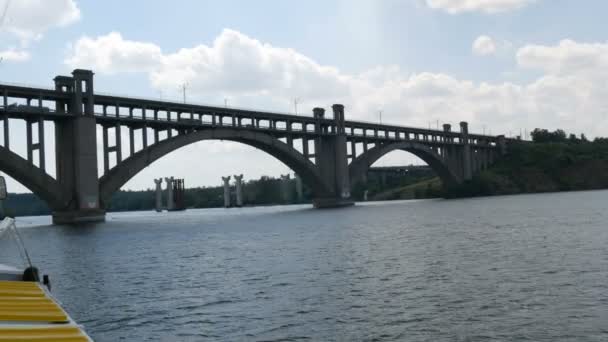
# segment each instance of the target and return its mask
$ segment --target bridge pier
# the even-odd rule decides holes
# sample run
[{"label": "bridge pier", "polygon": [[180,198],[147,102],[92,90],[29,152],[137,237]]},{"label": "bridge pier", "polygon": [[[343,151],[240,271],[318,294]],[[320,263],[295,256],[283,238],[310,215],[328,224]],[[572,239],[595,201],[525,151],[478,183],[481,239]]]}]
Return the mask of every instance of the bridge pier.
[{"label": "bridge pier", "polygon": [[166,184],[167,202],[167,208],[168,212],[173,210],[175,206],[174,195],[174,177],[165,177]]},{"label": "bridge pier", "polygon": [[295,176],[296,190],[296,194],[297,202],[300,203],[303,201],[303,185],[301,177],[297,174]]},{"label": "bridge pier", "polygon": [[223,183],[224,208],[229,208],[231,204],[230,191],[230,176],[225,176],[227,177],[222,177]]},{"label": "bridge pier", "polygon": [[462,173],[464,182],[472,179],[472,169],[471,148],[469,139],[468,128],[468,123],[463,121],[464,122],[460,122],[460,129],[461,137],[460,137],[462,144],[462,156],[463,168]]},{"label": "bridge pier", "polygon": [[154,179],[155,187],[155,210],[158,212],[162,212],[162,178],[158,178],[160,179]]},{"label": "bridge pier", "polygon": [[339,104],[332,105],[334,117],[334,123],[330,126],[335,130],[329,134],[328,127],[323,125],[324,117],[324,108],[313,108],[313,114],[317,122],[318,135],[315,139],[315,156],[321,177],[326,184],[330,192],[323,196],[318,196],[312,200],[314,208],[331,208],[355,205],[351,198],[350,191],[350,183],[347,152],[347,142],[345,129],[344,106]]},{"label": "bridge pier", "polygon": [[282,199],[283,204],[289,204],[291,199],[290,177],[290,173],[284,175],[280,175],[280,183],[281,201]]},{"label": "bridge pier", "polygon": [[78,69],[73,71],[72,77],[61,76],[55,77],[55,87],[57,91],[70,93],[70,103],[57,102],[56,107],[58,112],[68,112],[74,114],[74,119],[56,122],[56,139],[57,179],[64,191],[68,201],[64,206],[53,211],[53,223],[58,224],[67,224],[85,222],[96,222],[105,220],[105,210],[101,207],[99,199],[99,185],[97,164],[96,137],[96,120],[94,116],[93,73],[91,71]]},{"label": "bridge pier", "polygon": [[243,205],[242,183],[243,178],[243,174],[239,174],[241,175],[234,175],[235,180],[236,202],[236,206],[238,207],[242,207]]}]

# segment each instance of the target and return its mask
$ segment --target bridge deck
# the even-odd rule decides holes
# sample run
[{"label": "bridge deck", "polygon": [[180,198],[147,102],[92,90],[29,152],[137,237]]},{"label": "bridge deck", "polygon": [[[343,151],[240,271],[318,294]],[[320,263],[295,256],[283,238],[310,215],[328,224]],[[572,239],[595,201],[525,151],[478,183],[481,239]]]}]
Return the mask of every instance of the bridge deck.
[{"label": "bridge deck", "polygon": [[[135,129],[145,127],[162,130],[171,129],[194,129],[214,127],[229,127],[256,131],[271,132],[278,137],[292,136],[296,138],[335,134],[328,130],[316,131],[314,125],[319,125],[332,128],[335,120],[327,118],[319,120],[309,116],[287,114],[227,107],[221,107],[130,97],[96,94],[94,98],[95,117],[101,125],[124,125]],[[4,117],[36,121],[40,119],[57,121],[68,119],[74,114],[56,112],[53,107],[56,101],[66,101],[70,99],[69,94],[56,91],[52,89],[5,84],[0,84],[0,92],[4,97],[4,105],[0,104],[0,117]],[[460,144],[460,133],[453,131],[447,132],[440,130],[404,126],[381,124],[362,121],[345,121],[345,132],[347,139],[360,142],[369,141],[398,141],[407,140],[424,142],[431,145]],[[497,137],[488,135],[468,134],[472,145],[477,145],[480,140],[484,144],[495,145]],[[12,108],[8,102],[9,98],[28,102],[35,101],[36,105],[29,105],[27,110]],[[125,115],[120,112],[126,108],[131,114]],[[251,124],[238,124],[245,119]],[[222,118],[233,118],[226,123]],[[134,114],[132,109],[137,109],[139,115]],[[213,119],[220,118],[214,122],[204,117]],[[107,113],[108,108],[112,109],[113,113]],[[165,115],[152,115],[160,113]],[[254,120],[257,124],[253,125]]]}]

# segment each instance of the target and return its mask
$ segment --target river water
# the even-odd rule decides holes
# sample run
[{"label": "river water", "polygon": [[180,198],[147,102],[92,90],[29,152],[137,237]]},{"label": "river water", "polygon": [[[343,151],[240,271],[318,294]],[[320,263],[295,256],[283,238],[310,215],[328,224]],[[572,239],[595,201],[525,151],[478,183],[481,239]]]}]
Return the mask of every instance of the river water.
[{"label": "river water", "polygon": [[50,218],[20,218],[18,223],[34,261],[53,281],[53,293],[97,341],[472,341],[608,341],[608,191],[596,191],[453,200],[432,200],[367,203],[339,210],[313,210],[306,206],[195,210],[178,213],[143,212],[110,214],[105,224],[77,228],[43,226]]}]

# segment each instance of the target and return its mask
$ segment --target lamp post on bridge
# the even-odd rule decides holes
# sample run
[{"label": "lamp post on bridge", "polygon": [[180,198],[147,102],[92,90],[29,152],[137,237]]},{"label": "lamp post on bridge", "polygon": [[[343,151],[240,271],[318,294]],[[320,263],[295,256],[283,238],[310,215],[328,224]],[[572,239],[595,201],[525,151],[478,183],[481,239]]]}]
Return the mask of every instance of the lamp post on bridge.
[{"label": "lamp post on bridge", "polygon": [[300,99],[296,97],[296,99],[295,97],[293,101],[294,103],[294,107],[295,115],[299,115],[298,114],[297,106],[300,100]]},{"label": "lamp post on bridge", "polygon": [[186,103],[186,90],[189,85],[188,83],[184,82],[180,87],[181,91],[182,89],[183,97],[183,102]]}]

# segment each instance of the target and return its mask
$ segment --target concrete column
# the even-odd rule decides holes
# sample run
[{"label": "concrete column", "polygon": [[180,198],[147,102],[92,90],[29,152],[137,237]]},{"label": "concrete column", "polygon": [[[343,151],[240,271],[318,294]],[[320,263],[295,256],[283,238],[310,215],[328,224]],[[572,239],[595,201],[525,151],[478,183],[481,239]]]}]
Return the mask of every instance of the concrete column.
[{"label": "concrete column", "polygon": [[[332,106],[334,117],[332,128],[333,134],[318,135],[315,139],[315,159],[319,172],[329,191],[326,193],[319,194],[315,193],[313,203],[316,208],[338,207],[355,204],[350,198],[350,183],[348,169],[347,142],[346,138],[344,120],[344,105],[337,104]],[[319,108],[314,108],[315,118],[319,118],[324,109]]]},{"label": "concrete column", "polygon": [[290,174],[285,174],[287,175],[282,175],[280,176],[281,182],[280,186],[281,192],[281,196],[283,203],[288,204],[290,201]]},{"label": "concrete column", "polygon": [[173,185],[174,181],[174,177],[166,177],[165,180],[167,184],[166,183],[167,201],[167,210],[170,211],[174,209],[174,190]]},{"label": "concrete column", "polygon": [[102,130],[102,138],[103,150],[104,170],[104,174],[107,174],[109,170],[109,150],[108,131],[108,127],[103,125]]},{"label": "concrete column", "polygon": [[27,159],[29,163],[33,164],[33,132],[32,125],[33,127],[33,122],[29,121],[26,121],[26,137],[27,155]]},{"label": "concrete column", "polygon": [[143,149],[147,148],[148,146],[147,125],[144,125],[141,130],[142,134],[142,143]]},{"label": "concrete column", "polygon": [[236,206],[238,207],[242,207],[243,205],[242,185],[243,174],[239,175],[234,175],[236,186]]},{"label": "concrete column", "polygon": [[286,126],[287,138],[287,144],[291,147],[293,147],[293,136],[291,132],[292,132],[292,123],[290,120],[286,120],[285,122]]},{"label": "concrete column", "polygon": [[315,107],[317,108],[313,108],[313,116],[315,120],[315,131],[318,135],[322,133],[322,125],[321,121],[324,119],[325,109],[323,108]]},{"label": "concrete column", "polygon": [[[129,156],[133,156],[135,153],[135,140],[134,129],[131,127],[129,127],[129,142],[130,152]],[[132,108],[131,111],[132,113]]]},{"label": "concrete column", "polygon": [[[39,168],[45,171],[45,150],[44,129],[44,120],[41,116],[38,121],[38,144],[39,164]],[[40,105],[42,105],[42,101],[40,101]]]},{"label": "concrete column", "polygon": [[300,176],[296,174],[295,176],[296,186],[296,192],[298,204],[299,203],[303,202],[303,184],[302,180]]},{"label": "concrete column", "polygon": [[222,177],[224,189],[224,206],[225,208],[229,208],[231,204],[230,193],[230,184],[229,182],[231,178],[232,177],[228,176],[226,177]]},{"label": "concrete column", "polygon": [[303,154],[306,159],[308,159],[309,155],[309,152],[308,139],[304,137],[303,139],[302,137],[302,144]]},{"label": "concrete column", "polygon": [[499,151],[500,155],[505,155],[507,152],[506,140],[504,135],[500,135],[496,137],[498,138],[497,144]]},{"label": "concrete column", "polygon": [[[3,119],[3,126],[4,144],[4,148],[11,150],[10,149],[9,128],[9,119],[7,115],[5,115]],[[3,97],[3,101],[4,109],[6,110],[8,106],[8,96],[6,88],[4,91]]]},{"label": "concrete column", "polygon": [[117,164],[121,162],[122,160],[122,145],[121,128],[120,123],[117,122],[115,126],[115,144],[116,162]]},{"label": "concrete column", "polygon": [[53,223],[74,223],[88,221],[103,221],[105,217],[105,212],[99,198],[99,187],[97,157],[96,121],[94,115],[93,74],[90,70],[73,70],[72,78],[63,76],[55,78],[56,88],[65,89],[72,98],[68,106],[68,113],[75,116],[70,120],[59,121],[55,122],[56,136],[57,179],[64,189],[66,194],[70,194],[71,198],[63,208],[53,208]]},{"label": "concrete column", "polygon": [[443,124],[443,130],[445,134],[443,138],[444,142],[443,140],[444,145],[441,150],[442,150],[442,156],[445,162],[449,164],[451,162],[449,161],[450,157],[449,146],[446,145],[450,143],[450,139],[448,135],[451,131],[451,125],[449,124]]},{"label": "concrete column", "polygon": [[471,152],[471,148],[469,138],[468,127],[468,123],[463,121],[464,122],[460,122],[460,137],[462,145],[463,151],[462,155],[463,171],[463,177],[464,181],[472,179],[472,167]]},{"label": "concrete column", "polygon": [[160,179],[154,179],[155,185],[155,208],[157,212],[161,212],[162,210],[162,178],[158,178]]}]

